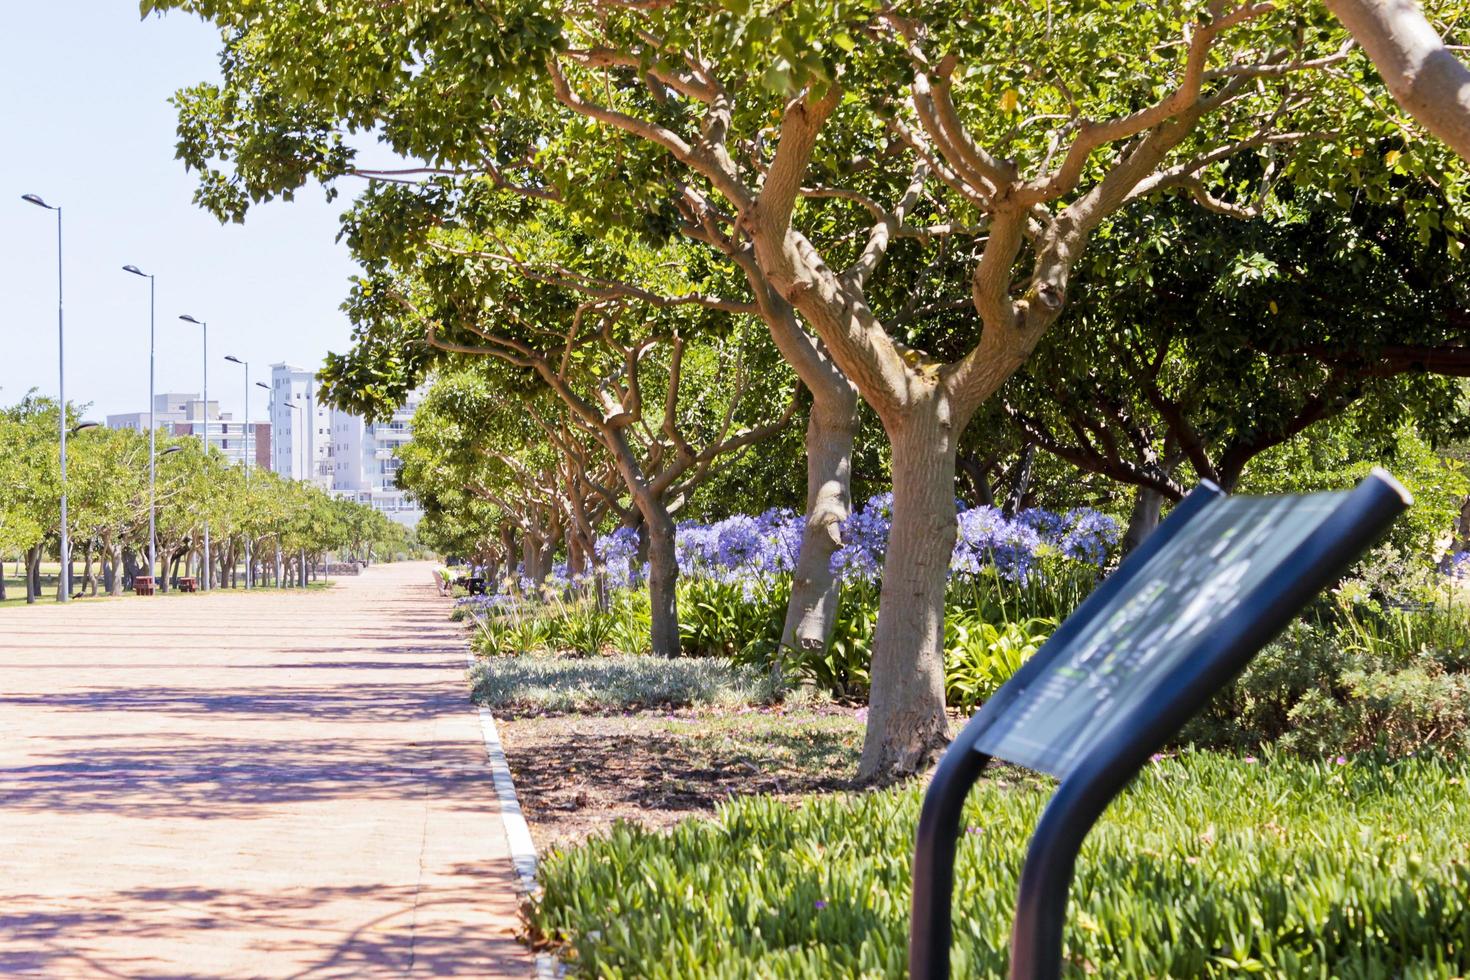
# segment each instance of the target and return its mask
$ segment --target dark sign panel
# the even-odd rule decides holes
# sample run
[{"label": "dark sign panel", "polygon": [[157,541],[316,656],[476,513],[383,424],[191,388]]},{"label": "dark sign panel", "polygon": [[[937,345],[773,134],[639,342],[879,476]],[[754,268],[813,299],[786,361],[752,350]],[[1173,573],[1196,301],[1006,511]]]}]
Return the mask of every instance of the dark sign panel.
[{"label": "dark sign panel", "polygon": [[1194,654],[1206,637],[1308,538],[1345,501],[1348,493],[1325,493],[1302,496],[1223,497],[1210,503],[1138,571],[1126,590],[1114,596],[1059,652],[1053,652],[1045,669],[1005,704],[978,739],[974,750],[1064,778],[1096,742],[1156,695],[1167,677]]}]

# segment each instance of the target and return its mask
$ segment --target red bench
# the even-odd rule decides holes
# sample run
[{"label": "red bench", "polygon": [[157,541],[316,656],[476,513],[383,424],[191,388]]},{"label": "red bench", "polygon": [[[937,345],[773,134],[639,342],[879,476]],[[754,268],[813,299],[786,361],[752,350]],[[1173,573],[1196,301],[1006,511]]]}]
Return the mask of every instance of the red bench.
[{"label": "red bench", "polygon": [[187,576],[178,578],[178,590],[181,592],[187,592],[192,593],[197,592],[197,579],[192,576]]},{"label": "red bench", "polygon": [[136,595],[146,595],[150,596],[155,594],[154,578],[151,576],[135,576],[133,580],[133,586]]}]

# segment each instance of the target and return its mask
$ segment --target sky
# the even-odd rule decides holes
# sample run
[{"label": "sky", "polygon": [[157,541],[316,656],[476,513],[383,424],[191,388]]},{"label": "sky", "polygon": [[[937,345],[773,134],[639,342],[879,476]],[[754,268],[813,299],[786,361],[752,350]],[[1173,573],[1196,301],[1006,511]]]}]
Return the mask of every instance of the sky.
[{"label": "sky", "polygon": [[[180,87],[218,78],[216,29],[192,17],[176,13],[140,21],[136,0],[0,0],[5,26],[0,35],[0,349],[0,405],[16,402],[31,388],[54,398],[58,387],[56,217],[20,199],[29,192],[63,208],[66,395],[92,419],[148,408],[149,282],[121,271],[129,263],[156,275],[156,391],[199,391],[204,367],[201,330],[177,318],[184,313],[209,322],[209,397],[238,419],[244,400],[244,370],[222,359],[228,353],[250,362],[251,381],[267,380],[273,362],[318,368],[327,351],[346,348],[350,328],[340,308],[355,267],[335,238],[345,197],[328,204],[319,188],[305,188],[293,202],[275,202],[250,210],[243,225],[223,225],[191,202],[196,179],[174,158],[176,116],[167,99]],[[265,419],[267,393],[255,387],[250,397],[251,418]]]}]

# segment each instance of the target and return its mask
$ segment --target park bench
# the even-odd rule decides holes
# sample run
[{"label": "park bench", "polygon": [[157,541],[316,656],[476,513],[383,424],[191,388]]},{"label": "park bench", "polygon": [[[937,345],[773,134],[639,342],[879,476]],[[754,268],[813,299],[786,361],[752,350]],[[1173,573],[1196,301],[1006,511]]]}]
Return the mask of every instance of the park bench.
[{"label": "park bench", "polygon": [[485,595],[487,590],[486,578],[477,576],[455,578],[453,585],[464,588],[469,595]]},{"label": "park bench", "polygon": [[1011,935],[1011,980],[1055,980],[1061,975],[1067,900],[1079,849],[1096,819],[1150,758],[1323,589],[1336,582],[1412,501],[1389,474],[1375,469],[1360,485],[1346,492],[1260,497],[1229,497],[1212,484],[1202,484],[1105,580],[973,717],[942,756],[925,795],[916,836],[909,951],[910,976],[916,980],[942,980],[949,976],[955,856],[965,798],[991,759],[1003,760],[1058,777],[1060,784],[1037,824],[1022,868]]},{"label": "park bench", "polygon": [[151,576],[135,576],[133,580],[133,587],[136,595],[143,596],[145,595],[150,596],[155,594],[154,578]]},{"label": "park bench", "polygon": [[177,587],[178,591],[192,593],[197,592],[197,579],[191,575],[177,578]]}]

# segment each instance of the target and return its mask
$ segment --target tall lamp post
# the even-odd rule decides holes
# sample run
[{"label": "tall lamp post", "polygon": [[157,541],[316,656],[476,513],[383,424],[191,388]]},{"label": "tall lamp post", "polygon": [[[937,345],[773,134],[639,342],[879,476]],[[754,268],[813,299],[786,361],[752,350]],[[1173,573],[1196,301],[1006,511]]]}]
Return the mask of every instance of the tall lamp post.
[{"label": "tall lamp post", "polygon": [[[306,433],[305,428],[307,415],[302,405],[290,400],[285,400],[281,404],[293,410],[301,413],[298,417],[299,426],[301,430],[302,466],[303,473],[307,473],[306,450]],[[305,589],[305,578],[304,555],[303,556],[300,572],[300,586]],[[303,480],[308,479],[304,475]]]},{"label": "tall lamp post", "polygon": [[[208,362],[207,343],[207,322],[199,320],[190,315],[180,315],[179,320],[201,326],[203,337],[203,370],[202,417],[203,431],[202,435],[204,452],[206,460],[209,452],[208,429],[208,409],[207,366]],[[203,591],[208,591],[211,585],[212,571],[210,552],[210,528],[206,517],[203,528],[202,583]]]},{"label": "tall lamp post", "polygon": [[134,265],[125,265],[122,270],[150,280],[149,382],[149,576],[157,576],[156,538],[156,454],[155,393],[155,340],[156,276],[144,272]]},{"label": "tall lamp post", "polygon": [[[242,432],[244,455],[244,472],[248,490],[251,462],[251,428],[249,407],[250,397],[249,362],[227,354],[225,360],[243,367],[245,377],[244,400],[244,412]],[[245,586],[248,591],[252,586],[252,573],[251,542],[247,532],[244,536],[246,568]]]},{"label": "tall lamp post", "polygon": [[[276,468],[276,459],[274,453],[274,445],[278,428],[275,415],[275,404],[276,398],[274,389],[270,385],[257,381],[256,386],[266,390],[269,396],[268,418],[271,424],[271,467],[273,471],[278,472]],[[277,547],[275,571],[276,575],[275,581],[278,588],[280,581],[280,564],[279,541]]]},{"label": "tall lamp post", "polygon": [[70,549],[66,487],[67,475],[67,410],[64,382],[64,334],[62,242],[62,207],[49,205],[37,194],[23,194],[22,199],[31,204],[56,213],[57,227],[58,347],[58,384],[60,463],[60,524],[59,545],[60,569],[58,602],[67,602],[70,598]]}]

